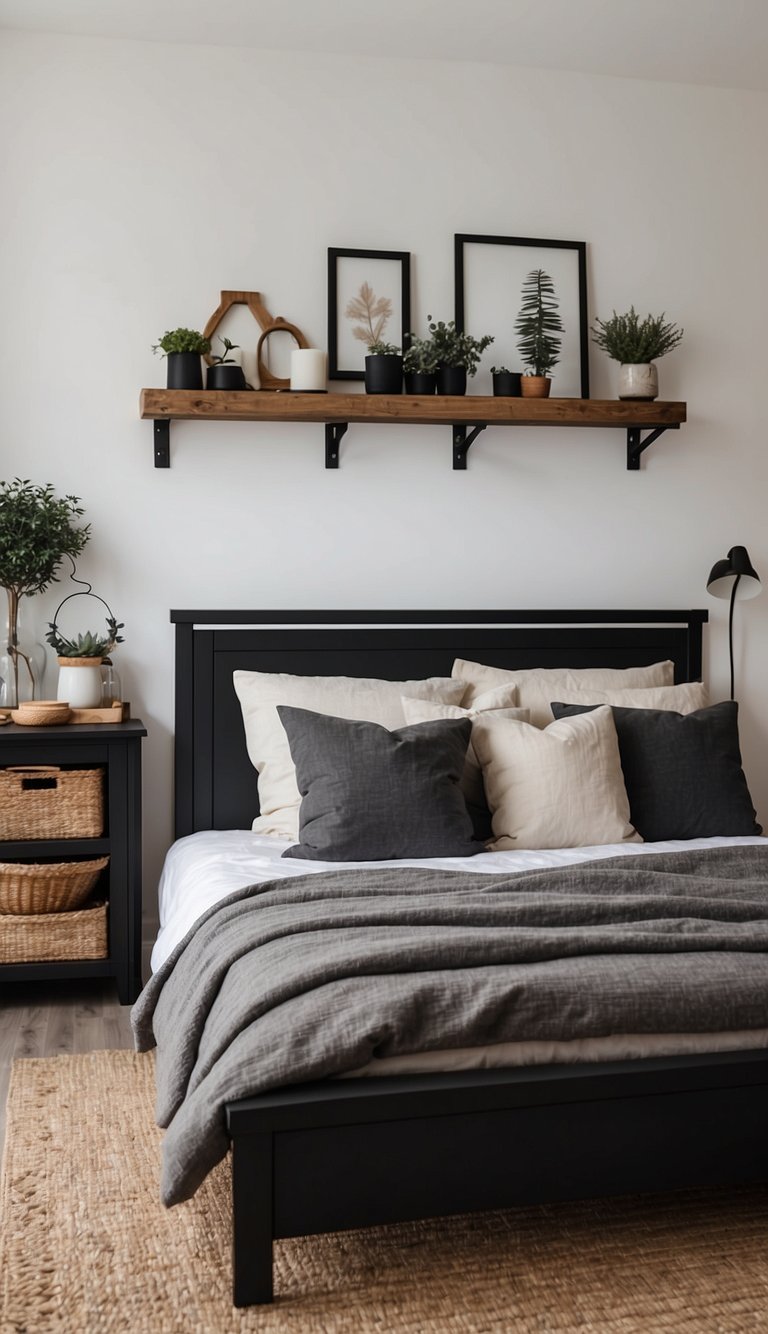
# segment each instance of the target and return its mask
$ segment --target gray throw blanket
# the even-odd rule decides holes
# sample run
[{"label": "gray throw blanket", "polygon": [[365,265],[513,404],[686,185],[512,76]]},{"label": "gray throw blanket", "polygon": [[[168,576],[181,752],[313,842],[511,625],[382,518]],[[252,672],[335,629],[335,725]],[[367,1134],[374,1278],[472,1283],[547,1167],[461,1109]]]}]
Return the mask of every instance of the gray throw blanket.
[{"label": "gray throw blanket", "polygon": [[138,1051],[158,1046],[157,1120],[166,1128],[161,1198],[170,1205],[189,1197],[227,1149],[224,1103],[281,1086],[344,1074],[379,1056],[527,1039],[565,1040],[614,1034],[741,1030],[768,1026],[768,845],[622,857],[507,876],[401,868],[320,873],[243,888],[204,915],[149,982],[131,1013]]}]

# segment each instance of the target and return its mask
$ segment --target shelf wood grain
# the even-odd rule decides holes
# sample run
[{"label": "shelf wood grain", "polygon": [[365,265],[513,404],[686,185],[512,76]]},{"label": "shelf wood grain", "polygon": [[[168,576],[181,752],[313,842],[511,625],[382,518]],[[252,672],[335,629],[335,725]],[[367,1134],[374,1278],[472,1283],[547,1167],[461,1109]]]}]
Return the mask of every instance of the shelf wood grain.
[{"label": "shelf wood grain", "polygon": [[190,420],[278,422],[425,424],[447,425],[470,424],[525,426],[637,427],[644,428],[677,426],[686,421],[686,403],[559,398],[533,399],[484,396],[417,396],[409,395],[323,394],[261,391],[193,391],[144,388],[141,392],[140,413],[143,420]]}]

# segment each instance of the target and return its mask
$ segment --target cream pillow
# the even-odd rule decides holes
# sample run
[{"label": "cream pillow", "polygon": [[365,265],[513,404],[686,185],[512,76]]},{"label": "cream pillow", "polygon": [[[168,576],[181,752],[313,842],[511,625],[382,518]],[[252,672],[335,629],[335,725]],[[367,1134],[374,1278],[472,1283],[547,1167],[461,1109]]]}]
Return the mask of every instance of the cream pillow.
[{"label": "cream pillow", "polygon": [[615,726],[610,708],[600,707],[591,712],[556,721],[542,730],[525,723],[499,719],[488,713],[473,721],[472,740],[482,767],[486,798],[492,813],[493,840],[487,845],[492,850],[574,847],[642,841],[631,824]]},{"label": "cream pillow", "polygon": [[675,711],[682,714],[687,714],[709,706],[708,691],[701,682],[689,682],[671,686],[621,690],[611,689],[593,689],[589,688],[570,690],[567,696],[552,696],[552,701],[577,705],[593,705],[606,704],[620,707]]},{"label": "cream pillow", "polygon": [[542,728],[553,720],[549,704],[551,700],[565,700],[573,690],[594,689],[598,690],[671,686],[674,680],[674,663],[667,661],[648,666],[622,669],[606,668],[543,668],[516,670],[497,668],[457,658],[453,665],[452,674],[465,682],[465,692],[460,702],[465,707],[474,706],[477,695],[504,684],[516,684],[518,688],[517,705],[530,709],[531,723]]},{"label": "cream pillow", "polygon": [[405,693],[425,700],[458,704],[464,689],[463,683],[451,678],[436,677],[422,680],[392,682],[383,680],[347,677],[316,677],[237,670],[233,674],[234,685],[241,707],[249,757],[259,774],[259,794],[260,814],[253,822],[252,829],[262,834],[298,841],[298,813],[301,800],[287,736],[276,711],[279,703],[338,717],[378,723],[394,731],[406,723],[400,697]]},{"label": "cream pillow", "polygon": [[[407,725],[443,719],[469,717],[473,722],[479,716],[492,712],[493,716],[529,722],[528,710],[513,707],[517,687],[503,686],[479,696],[471,709],[405,697],[401,701]],[[474,823],[477,809],[484,811],[487,826],[486,800],[481,768],[470,737],[470,743],[466,754],[461,786]]]}]

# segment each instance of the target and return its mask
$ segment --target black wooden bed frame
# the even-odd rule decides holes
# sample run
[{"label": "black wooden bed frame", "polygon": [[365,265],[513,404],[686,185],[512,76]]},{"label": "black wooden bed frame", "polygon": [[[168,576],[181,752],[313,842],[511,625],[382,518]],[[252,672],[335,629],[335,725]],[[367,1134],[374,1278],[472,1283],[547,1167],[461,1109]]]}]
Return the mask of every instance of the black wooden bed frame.
[{"label": "black wooden bed frame", "polygon": [[[272,1239],[520,1204],[699,1185],[768,1181],[768,1050],[722,1054],[314,1083],[231,1102],[226,1111],[233,1152],[233,1297],[236,1307],[272,1301]],[[173,611],[176,628],[176,836],[207,828],[249,828],[258,803],[256,775],[248,761],[240,712],[231,682],[234,668],[314,675],[340,674],[395,679],[449,674],[455,656],[506,667],[642,665],[671,657],[678,682],[701,677],[704,611],[374,611],[321,612]]]}]

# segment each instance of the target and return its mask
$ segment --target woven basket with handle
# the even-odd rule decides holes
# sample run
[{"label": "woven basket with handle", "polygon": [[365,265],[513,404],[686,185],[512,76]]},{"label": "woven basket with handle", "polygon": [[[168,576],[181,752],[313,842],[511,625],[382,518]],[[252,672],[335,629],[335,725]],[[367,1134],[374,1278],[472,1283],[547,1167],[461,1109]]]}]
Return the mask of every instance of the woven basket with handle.
[{"label": "woven basket with handle", "polygon": [[71,838],[101,837],[104,825],[103,770],[99,768],[81,769],[66,769],[55,766],[18,766],[0,769],[0,839]]},{"label": "woven basket with handle", "polygon": [[89,897],[101,873],[109,862],[108,856],[95,859],[55,863],[0,863],[0,914],[25,915],[66,912],[78,909]]}]

